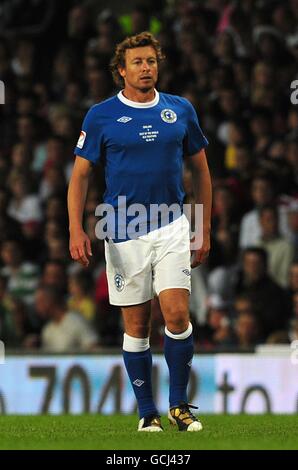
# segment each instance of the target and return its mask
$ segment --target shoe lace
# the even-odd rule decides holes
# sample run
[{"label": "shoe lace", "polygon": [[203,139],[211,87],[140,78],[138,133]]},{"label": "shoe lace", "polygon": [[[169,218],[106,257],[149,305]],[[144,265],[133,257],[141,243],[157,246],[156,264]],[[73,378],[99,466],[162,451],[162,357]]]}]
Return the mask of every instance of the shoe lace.
[{"label": "shoe lace", "polygon": [[149,425],[155,420],[159,422],[157,423],[156,422],[153,424],[156,424],[160,425],[160,415],[152,414],[150,415],[149,415],[144,418],[145,424],[146,425],[148,426]]},{"label": "shoe lace", "polygon": [[190,408],[194,409],[198,409],[198,406],[196,406],[192,404],[185,403],[181,403],[179,406],[179,408],[182,414],[188,413],[186,414],[190,415],[188,416],[194,420],[197,420],[196,416],[190,411]]}]

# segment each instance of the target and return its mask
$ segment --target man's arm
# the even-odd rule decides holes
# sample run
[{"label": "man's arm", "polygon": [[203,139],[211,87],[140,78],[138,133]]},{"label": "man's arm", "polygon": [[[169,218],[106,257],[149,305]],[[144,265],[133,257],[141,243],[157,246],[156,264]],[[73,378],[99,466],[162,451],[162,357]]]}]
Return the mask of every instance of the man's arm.
[{"label": "man's arm", "polygon": [[70,235],[69,248],[72,259],[87,267],[89,264],[88,256],[92,256],[90,239],[84,231],[82,224],[83,215],[88,187],[89,177],[92,167],[91,162],[76,155],[76,158],[68,188],[68,204],[69,226]]},{"label": "man's arm", "polygon": [[193,255],[191,268],[195,268],[206,260],[209,254],[210,248],[211,216],[212,198],[212,190],[211,179],[205,151],[203,148],[202,150],[190,157],[193,182],[193,186],[195,199],[195,204],[203,204],[203,228],[202,237],[201,237],[196,233],[195,238],[203,238],[201,247],[193,250],[192,255]]}]

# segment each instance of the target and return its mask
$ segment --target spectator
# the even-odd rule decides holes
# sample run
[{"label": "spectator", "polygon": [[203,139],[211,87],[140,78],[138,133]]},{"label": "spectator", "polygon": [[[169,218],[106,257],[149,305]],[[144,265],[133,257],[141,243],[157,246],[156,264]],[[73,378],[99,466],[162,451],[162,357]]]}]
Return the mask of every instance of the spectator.
[{"label": "spectator", "polygon": [[28,222],[40,222],[42,219],[42,213],[40,204],[40,200],[36,194],[30,193],[28,178],[25,174],[15,173],[11,173],[9,179],[9,187],[12,193],[12,198],[9,204],[8,209],[8,215],[18,222],[22,224]]},{"label": "spectator", "polygon": [[289,238],[293,246],[294,250],[294,261],[298,261],[298,201],[292,201],[289,206],[288,211],[288,225],[290,233]]},{"label": "spectator", "polygon": [[234,160],[234,164],[233,168],[230,173],[232,180],[236,180],[237,187],[241,192],[241,198],[246,207],[248,204],[248,199],[246,195],[246,188],[251,185],[252,177],[253,179],[254,159],[253,154],[248,146],[241,144],[235,146]]},{"label": "spectator", "polygon": [[[234,115],[230,117],[229,121],[225,122],[219,127],[218,136],[223,142],[227,144],[225,155],[225,165],[227,169],[232,170],[236,169],[237,164],[236,159],[237,148],[240,146],[246,145],[248,138],[247,134],[247,130],[244,124],[240,122],[238,118],[236,119],[235,114],[239,111],[236,109],[233,111]],[[225,106],[232,106],[231,105],[229,100]],[[230,100],[229,96],[226,91],[226,98]],[[234,95],[234,91],[230,93]]]},{"label": "spectator", "polygon": [[10,301],[10,331],[7,340],[6,344],[8,348],[21,348],[28,349],[35,348],[38,344],[38,339],[34,332],[34,328],[29,319],[28,307],[19,299],[12,297]]},{"label": "spectator", "polygon": [[234,305],[234,313],[233,311],[234,319],[234,343],[235,347],[244,348],[251,348],[255,346],[261,342],[260,333],[260,327],[259,323],[252,299],[247,295],[240,295],[235,298]]},{"label": "spectator", "polygon": [[95,313],[96,309],[95,302],[91,294],[93,285],[92,286],[92,281],[89,277],[85,272],[80,272],[73,274],[69,277],[69,286],[68,290],[70,295],[68,301],[68,308],[73,311],[80,313],[89,323],[93,322],[95,318]]},{"label": "spectator", "polygon": [[296,195],[298,194],[298,137],[294,137],[287,141],[286,146],[286,152],[285,157],[286,161],[289,165],[292,177],[292,183],[290,188],[291,194],[295,196]]},{"label": "spectator", "polygon": [[59,166],[50,166],[45,170],[44,177],[42,181],[40,186],[39,193],[40,200],[44,202],[45,200],[54,195],[59,196],[65,196],[65,190],[66,186],[65,177],[63,170],[63,168],[59,168]]},{"label": "spectator", "polygon": [[298,340],[298,292],[295,292],[292,296],[292,314],[287,326],[287,328],[273,332],[268,338],[267,341],[268,344],[288,344],[294,341]]},{"label": "spectator", "polygon": [[28,262],[23,262],[23,255],[21,246],[19,242],[11,240],[7,241],[4,241],[1,246],[1,257],[3,264],[0,272],[7,280],[8,292],[14,297],[23,301],[28,305],[32,305],[34,297],[34,293],[38,283],[38,277],[39,271],[38,266]]},{"label": "spectator", "polygon": [[64,297],[59,290],[49,287],[39,287],[36,292],[35,301],[35,307],[38,314],[47,319],[47,323],[43,328],[41,334],[41,341],[42,349],[48,352],[60,352],[85,351],[89,351],[94,348],[97,342],[97,338],[95,333],[84,319],[78,314],[68,310],[65,301]]},{"label": "spectator", "polygon": [[56,237],[58,238],[51,238],[48,242],[47,248],[48,252],[47,254],[49,260],[54,261],[58,260],[65,263],[69,262],[70,254],[69,256],[68,249],[68,244],[66,239],[61,237]]},{"label": "spectator", "polygon": [[228,186],[221,185],[214,188],[213,205],[213,214],[212,219],[213,235],[220,246],[223,258],[223,264],[227,265],[232,264],[236,261],[238,241],[239,216],[239,212],[237,209],[237,204],[232,192]]},{"label": "spectator", "polygon": [[258,321],[256,315],[252,311],[248,311],[244,313],[239,313],[236,320],[234,329],[235,335],[235,344],[238,348],[243,349],[247,349],[252,348],[260,342],[259,337],[259,330]]},{"label": "spectator", "polygon": [[64,225],[64,221],[54,218],[53,219],[49,218],[44,226],[43,238],[47,245],[49,245],[51,241],[51,240],[59,238],[65,238],[67,235]]},{"label": "spectator", "polygon": [[282,287],[287,287],[288,283],[289,269],[294,257],[294,249],[292,244],[287,240],[279,235],[278,224],[279,226],[278,211],[275,206],[265,206],[260,209],[260,216],[261,234],[260,238],[257,242],[257,245],[265,249],[268,256],[268,271],[274,281]]},{"label": "spectator", "polygon": [[47,287],[51,287],[55,289],[58,289],[66,295],[67,291],[67,282],[68,276],[67,278],[66,264],[61,261],[57,260],[47,260],[43,267],[41,278],[41,284]]},{"label": "spectator", "polygon": [[143,31],[149,31],[156,35],[161,28],[161,25],[157,18],[151,15],[151,7],[150,9],[141,3],[136,4],[131,13],[126,15],[122,15],[119,19],[119,22],[124,35],[131,35],[139,33]]},{"label": "spectator", "polygon": [[289,271],[289,291],[291,295],[297,292],[298,294],[298,262],[296,261],[291,264]]},{"label": "spectator", "polygon": [[233,36],[227,31],[221,33],[217,36],[216,41],[214,47],[214,55],[220,63],[227,65],[231,65],[236,57],[236,49]]},{"label": "spectator", "polygon": [[223,347],[231,345],[232,341],[232,331],[229,318],[229,312],[228,305],[220,296],[216,295],[211,295],[207,301],[207,307],[208,307],[206,324],[198,328],[198,347],[210,349],[217,347]]},{"label": "spectator", "polygon": [[14,238],[21,238],[21,225],[15,220],[7,214],[7,208],[9,204],[9,196],[8,192],[4,188],[0,188],[0,243],[7,240]]},{"label": "spectator", "polygon": [[7,279],[1,275],[0,278],[0,339],[6,344],[10,344],[10,340],[14,334],[14,330],[11,317],[11,303],[8,295],[7,288]]},{"label": "spectator", "polygon": [[288,302],[285,290],[278,286],[271,278],[268,273],[268,262],[266,252],[261,248],[248,248],[243,252],[242,263],[242,270],[235,287],[235,295],[244,294],[250,298],[253,303],[260,329],[261,339],[266,339],[270,333],[276,330],[281,329],[287,324],[290,315]]},{"label": "spectator", "polygon": [[[260,238],[261,230],[259,214],[259,210],[264,206],[270,204],[274,204],[275,202],[274,184],[271,178],[265,175],[259,175],[254,177],[252,181],[251,192],[252,200],[255,207],[243,216],[240,226],[240,234],[239,245],[242,250],[250,246],[254,246]],[[286,234],[287,232],[285,217],[282,212],[282,206],[279,209],[280,230],[282,234]]]},{"label": "spectator", "polygon": [[35,221],[29,221],[21,224],[22,244],[24,254],[24,258],[28,261],[38,264],[42,261],[45,248],[45,244],[43,239],[41,238],[42,228],[40,223]]},{"label": "spectator", "polygon": [[69,13],[68,18],[68,23],[67,28],[68,32],[68,36],[73,49],[77,51],[81,58],[83,54],[86,44],[86,43],[92,34],[92,25],[91,21],[90,12],[84,4],[78,5],[73,6]]},{"label": "spectator", "polygon": [[13,146],[11,158],[12,164],[12,168],[16,173],[24,171],[24,168],[30,168],[32,159],[32,155],[31,152],[30,147],[20,143],[21,144],[16,144]]},{"label": "spectator", "polygon": [[34,58],[35,54],[35,48],[33,42],[24,38],[19,40],[16,48],[15,49],[15,55],[12,61],[12,67],[13,71],[17,76],[21,77],[26,76],[34,76],[35,68],[35,62]]},{"label": "spectator", "polygon": [[61,196],[62,195],[53,194],[55,195],[50,196],[45,203],[45,216],[47,221],[54,220],[58,221],[61,223],[61,227],[62,231],[64,229],[63,224],[67,220],[67,216],[65,202]]}]

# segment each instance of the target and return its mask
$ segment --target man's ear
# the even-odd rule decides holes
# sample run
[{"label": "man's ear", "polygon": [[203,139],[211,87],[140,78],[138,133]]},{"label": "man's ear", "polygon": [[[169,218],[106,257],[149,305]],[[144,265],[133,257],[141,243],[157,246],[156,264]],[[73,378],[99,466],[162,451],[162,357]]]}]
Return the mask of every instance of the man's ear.
[{"label": "man's ear", "polygon": [[125,68],[124,67],[120,67],[119,65],[118,70],[118,71],[122,78],[125,78],[126,74]]}]

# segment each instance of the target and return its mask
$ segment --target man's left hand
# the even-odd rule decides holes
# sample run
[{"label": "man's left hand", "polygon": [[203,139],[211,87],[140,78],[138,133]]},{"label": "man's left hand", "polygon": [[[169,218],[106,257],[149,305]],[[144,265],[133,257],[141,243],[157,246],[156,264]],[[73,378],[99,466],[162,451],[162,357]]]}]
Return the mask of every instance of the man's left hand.
[{"label": "man's left hand", "polygon": [[[203,241],[200,248],[198,249],[191,250],[192,259],[191,264],[191,268],[194,268],[200,265],[205,262],[209,255],[210,249],[210,235],[204,235],[203,237]],[[195,244],[195,238],[194,236],[191,240],[191,244]]]}]

